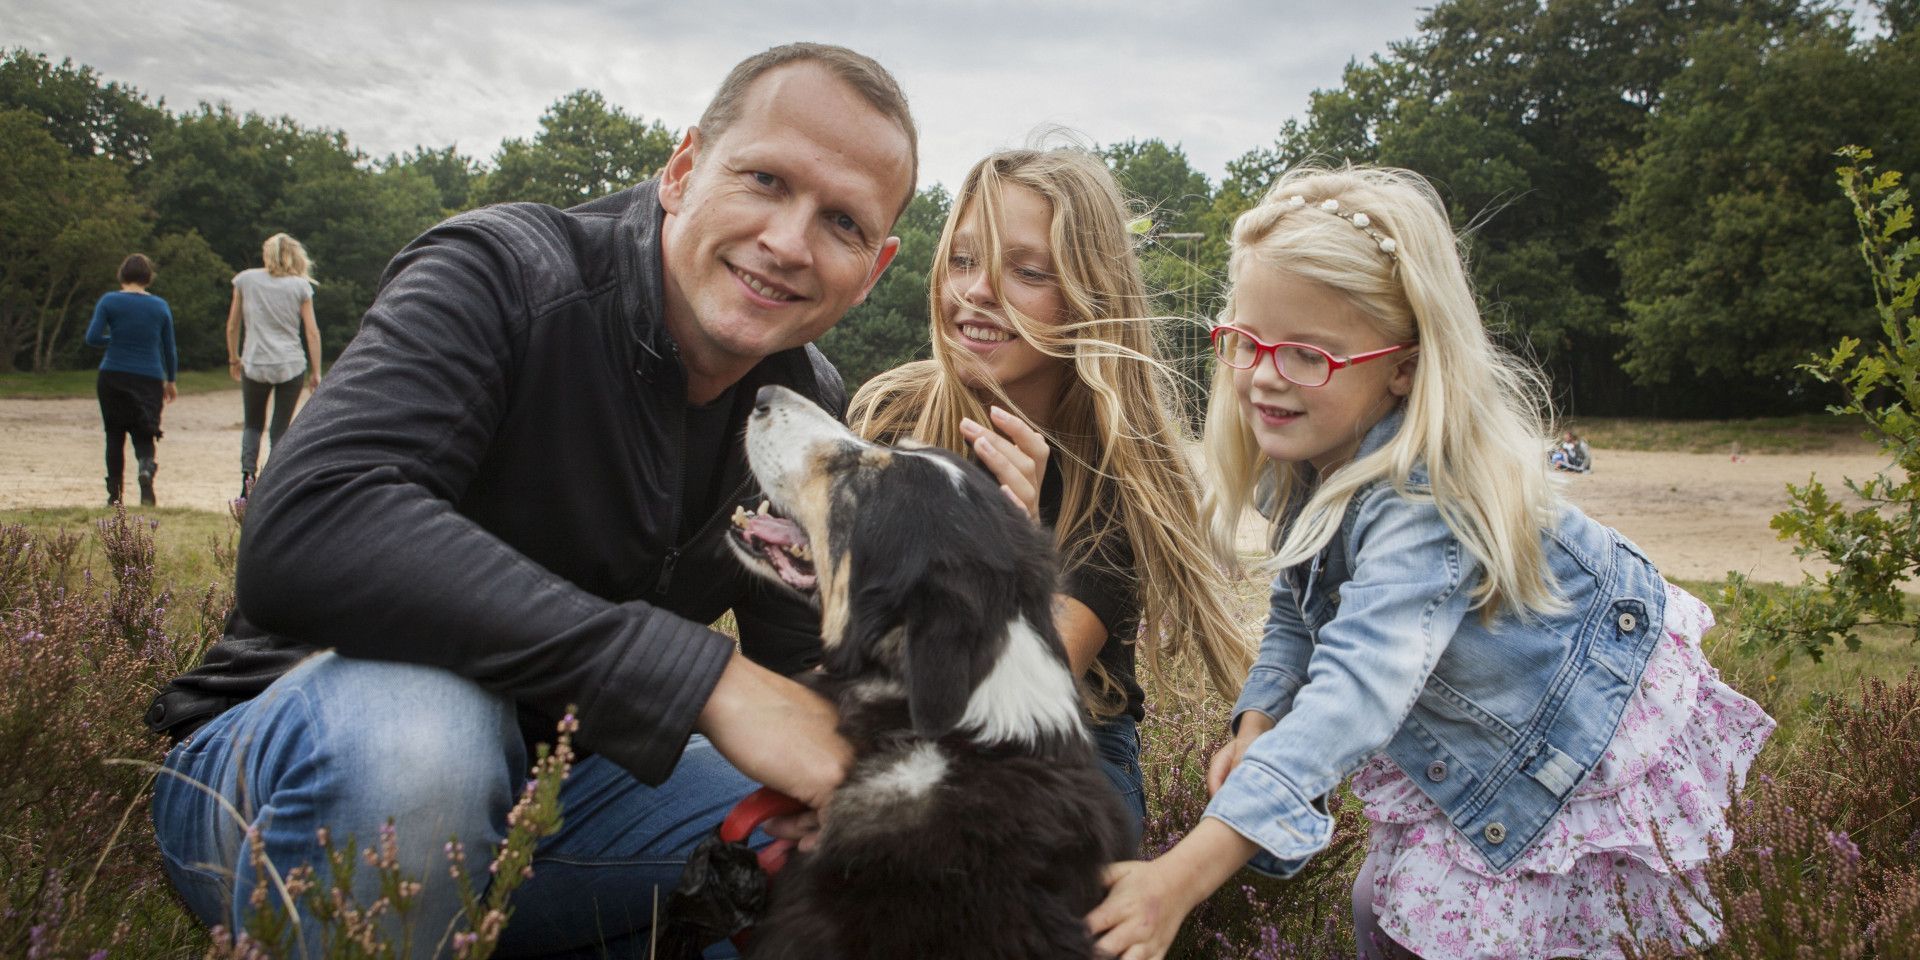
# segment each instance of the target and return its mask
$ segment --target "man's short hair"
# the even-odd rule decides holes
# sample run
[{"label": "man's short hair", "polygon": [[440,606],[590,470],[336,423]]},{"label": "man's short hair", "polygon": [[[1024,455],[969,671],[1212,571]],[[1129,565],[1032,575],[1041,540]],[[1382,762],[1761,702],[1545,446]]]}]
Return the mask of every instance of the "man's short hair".
[{"label": "man's short hair", "polygon": [[730,71],[697,122],[703,141],[714,142],[738,119],[741,102],[754,82],[770,70],[793,63],[810,62],[822,65],[863,97],[878,112],[896,124],[908,139],[910,168],[909,191],[900,208],[902,212],[911,200],[918,173],[917,129],[903,91],[893,76],[874,59],[841,46],[808,42],[798,42],[778,46],[743,60]]}]

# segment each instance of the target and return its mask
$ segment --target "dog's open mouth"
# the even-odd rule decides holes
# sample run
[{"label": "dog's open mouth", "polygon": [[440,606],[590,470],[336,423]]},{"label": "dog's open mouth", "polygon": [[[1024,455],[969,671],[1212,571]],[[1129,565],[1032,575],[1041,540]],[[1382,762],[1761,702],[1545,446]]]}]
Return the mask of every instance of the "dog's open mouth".
[{"label": "dog's open mouth", "polygon": [[815,589],[817,582],[810,542],[805,532],[797,523],[775,514],[767,501],[763,500],[756,511],[737,506],[731,518],[733,534],[749,553],[763,558],[783,583],[803,592]]}]

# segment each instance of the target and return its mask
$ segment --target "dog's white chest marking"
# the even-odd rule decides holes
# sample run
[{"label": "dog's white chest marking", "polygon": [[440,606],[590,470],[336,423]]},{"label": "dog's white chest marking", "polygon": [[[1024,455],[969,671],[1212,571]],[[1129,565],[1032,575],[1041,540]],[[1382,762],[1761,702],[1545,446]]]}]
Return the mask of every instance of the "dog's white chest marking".
[{"label": "dog's white chest marking", "polygon": [[966,489],[966,475],[960,465],[944,457],[919,451],[900,451],[915,454],[933,463],[942,469],[952,483],[956,491],[964,493]]},{"label": "dog's white chest marking", "polygon": [[948,760],[935,743],[919,743],[891,766],[877,773],[866,781],[866,787],[873,792],[907,798],[922,797],[936,787],[945,776],[948,768]]},{"label": "dog's white chest marking", "polygon": [[1006,650],[998,659],[989,675],[975,688],[960,726],[976,733],[976,739],[985,743],[1012,741],[1032,743],[1045,733],[1085,737],[1085,730],[1079,715],[1079,700],[1072,675],[1064,664],[1048,651],[1038,631],[1022,617],[1009,626]]}]

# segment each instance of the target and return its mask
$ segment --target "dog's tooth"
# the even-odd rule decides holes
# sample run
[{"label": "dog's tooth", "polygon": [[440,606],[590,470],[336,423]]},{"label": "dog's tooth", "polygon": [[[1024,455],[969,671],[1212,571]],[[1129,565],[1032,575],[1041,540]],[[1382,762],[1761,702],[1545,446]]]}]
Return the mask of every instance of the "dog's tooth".
[{"label": "dog's tooth", "polygon": [[758,504],[757,511],[760,513],[765,514],[771,509],[769,500],[764,499]]},{"label": "dog's tooth", "polygon": [[743,528],[747,525],[749,517],[744,507],[737,504],[730,518],[734,526]]}]

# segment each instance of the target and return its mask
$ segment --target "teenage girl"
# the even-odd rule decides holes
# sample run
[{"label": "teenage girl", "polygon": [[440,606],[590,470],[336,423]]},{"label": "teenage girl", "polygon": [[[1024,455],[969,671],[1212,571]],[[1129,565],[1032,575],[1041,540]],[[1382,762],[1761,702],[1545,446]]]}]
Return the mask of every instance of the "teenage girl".
[{"label": "teenage girl", "polygon": [[862,435],[890,440],[914,439],[973,454],[1002,480],[1011,496],[1052,529],[1065,566],[1055,619],[1073,670],[1089,679],[1094,736],[1107,773],[1140,828],[1145,812],[1139,756],[1144,697],[1135,662],[1143,659],[1148,682],[1164,693],[1193,693],[1201,678],[1228,697],[1234,696],[1253,652],[1224,606],[1223,570],[1215,563],[1189,560],[1210,555],[1193,476],[1171,408],[1173,394],[1156,349],[1153,322],[1119,189],[1102,161],[1080,149],[995,152],[974,165],[960,187],[941,235],[930,278],[931,358],[895,369],[870,380],[852,400],[849,422]]},{"label": "teenage girl", "polygon": [[[262,432],[276,446],[291,421],[303,384],[310,390],[317,389],[321,374],[320,340],[312,304],[314,284],[309,257],[302,243],[284,233],[275,234],[262,244],[262,266],[235,274],[226,333],[229,375],[242,385],[243,409],[240,499],[249,497],[257,470]],[[269,398],[274,408],[270,427],[266,416]]]},{"label": "teenage girl", "polygon": [[1703,891],[1701,865],[1730,841],[1723,810],[1774,724],[1757,705],[1722,683],[1698,646],[1712,616],[1701,602],[1665,582],[1635,546],[1559,499],[1543,459],[1540,382],[1494,346],[1477,311],[1458,244],[1436,193],[1416,175],[1395,169],[1293,169],[1234,227],[1230,303],[1213,335],[1218,364],[1204,443],[1213,481],[1207,512],[1218,544],[1249,507],[1272,521],[1276,577],[1261,651],[1232,713],[1233,740],[1211,759],[1206,816],[1178,845],[1153,862],[1117,864],[1107,900],[1088,917],[1102,948],[1126,960],[1162,957],[1184,916],[1243,865],[1288,877],[1330,841],[1329,794],[1349,776],[1371,826],[1367,856],[1353,890],[1357,937],[1364,956],[1477,957],[1614,957],[1626,924],[1615,890],[1621,883],[1638,933],[1679,943],[1718,936],[1713,913],[1682,886]]}]

